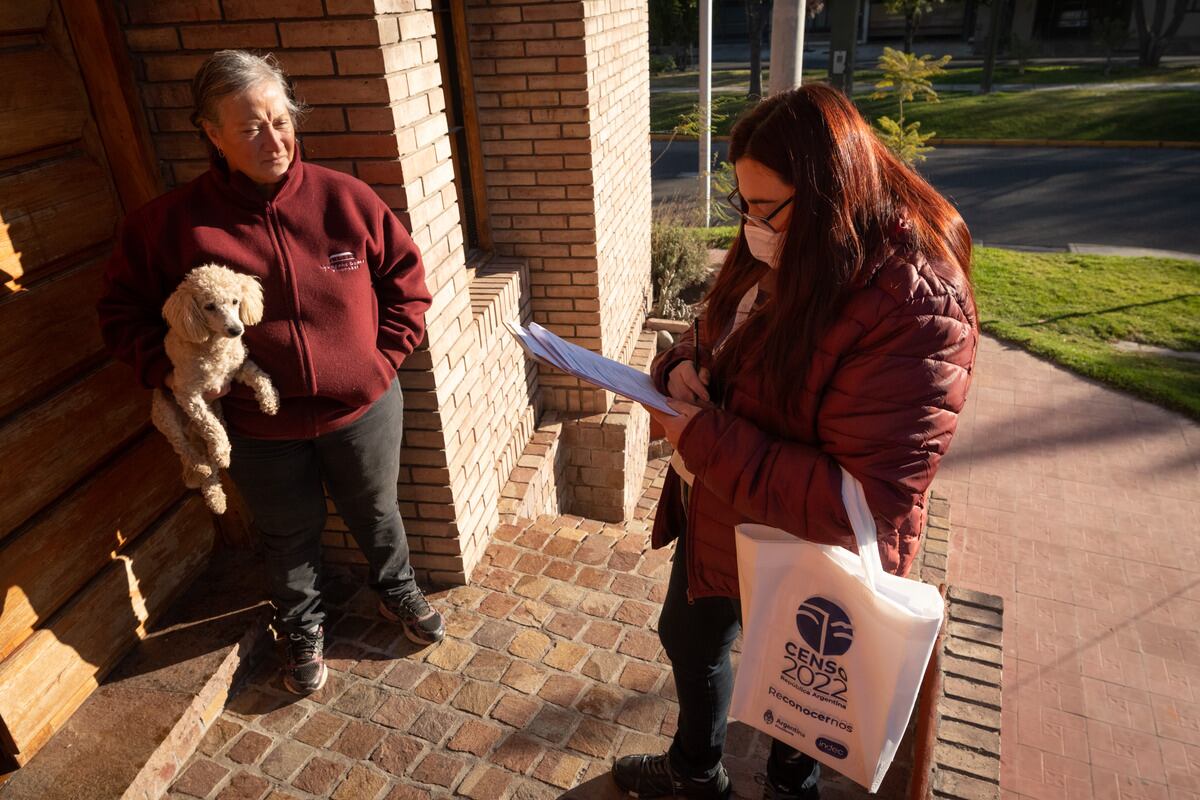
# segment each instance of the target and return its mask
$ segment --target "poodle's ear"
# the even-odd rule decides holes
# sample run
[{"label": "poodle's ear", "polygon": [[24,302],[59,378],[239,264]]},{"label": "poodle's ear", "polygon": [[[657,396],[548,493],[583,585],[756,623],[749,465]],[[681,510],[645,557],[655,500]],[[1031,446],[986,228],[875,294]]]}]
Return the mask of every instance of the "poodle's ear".
[{"label": "poodle's ear", "polygon": [[261,321],[264,311],[264,301],[262,288],[257,278],[241,274],[240,278],[242,290],[239,314],[241,322],[247,326],[256,324]]},{"label": "poodle's ear", "polygon": [[194,296],[185,283],[181,284],[168,298],[164,304],[162,313],[170,328],[187,341],[198,343],[206,341],[211,336],[201,310]]}]

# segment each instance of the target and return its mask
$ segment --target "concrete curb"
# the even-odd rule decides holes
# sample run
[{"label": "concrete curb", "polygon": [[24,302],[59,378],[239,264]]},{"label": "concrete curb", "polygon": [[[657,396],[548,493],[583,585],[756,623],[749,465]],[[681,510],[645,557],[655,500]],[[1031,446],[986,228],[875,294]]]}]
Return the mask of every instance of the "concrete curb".
[{"label": "concrete curb", "polygon": [[[969,139],[949,138],[931,138],[930,144],[936,146],[954,146],[1031,148],[1036,147],[1112,149],[1114,148],[1137,149],[1163,149],[1200,150],[1200,142],[1109,140],[1090,141],[1045,139]],[[666,141],[672,139],[672,133],[651,132],[651,141]],[[697,141],[696,137],[686,136],[674,136],[675,141]],[[729,136],[713,135],[712,141],[729,141]]]}]

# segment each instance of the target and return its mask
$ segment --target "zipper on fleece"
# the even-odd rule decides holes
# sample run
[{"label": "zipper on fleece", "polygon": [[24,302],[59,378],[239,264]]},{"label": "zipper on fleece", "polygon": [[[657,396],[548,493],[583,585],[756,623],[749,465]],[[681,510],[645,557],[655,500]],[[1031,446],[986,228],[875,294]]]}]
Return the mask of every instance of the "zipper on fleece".
[{"label": "zipper on fleece", "polygon": [[286,288],[289,289],[292,302],[292,318],[289,322],[294,328],[299,345],[301,360],[301,369],[310,392],[315,395],[317,391],[315,372],[312,367],[309,347],[300,320],[300,307],[298,283],[295,276],[295,270],[288,257],[282,233],[273,204],[269,201],[266,205],[268,228],[272,235],[278,254]]}]

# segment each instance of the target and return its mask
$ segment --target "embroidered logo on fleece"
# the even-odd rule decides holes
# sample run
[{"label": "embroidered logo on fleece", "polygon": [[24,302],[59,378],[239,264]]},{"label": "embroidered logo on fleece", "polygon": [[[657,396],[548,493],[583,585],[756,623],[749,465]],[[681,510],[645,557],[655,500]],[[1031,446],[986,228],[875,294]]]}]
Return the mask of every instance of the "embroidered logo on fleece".
[{"label": "embroidered logo on fleece", "polygon": [[364,264],[363,260],[356,257],[353,252],[347,251],[331,254],[328,258],[328,263],[322,264],[321,268],[326,270],[335,271],[349,271],[356,270]]}]

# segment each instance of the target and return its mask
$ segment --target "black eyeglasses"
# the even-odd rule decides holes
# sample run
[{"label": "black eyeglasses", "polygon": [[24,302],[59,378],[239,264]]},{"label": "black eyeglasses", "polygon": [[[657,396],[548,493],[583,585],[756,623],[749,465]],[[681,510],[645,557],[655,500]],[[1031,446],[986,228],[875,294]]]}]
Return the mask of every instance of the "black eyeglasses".
[{"label": "black eyeglasses", "polygon": [[780,212],[791,204],[794,198],[794,194],[783,201],[769,214],[765,216],[757,216],[748,213],[749,204],[740,194],[739,189],[735,188],[727,196],[727,200],[731,206],[740,216],[744,224],[752,222],[773,232],[780,233],[771,223],[771,220],[777,216]]}]

